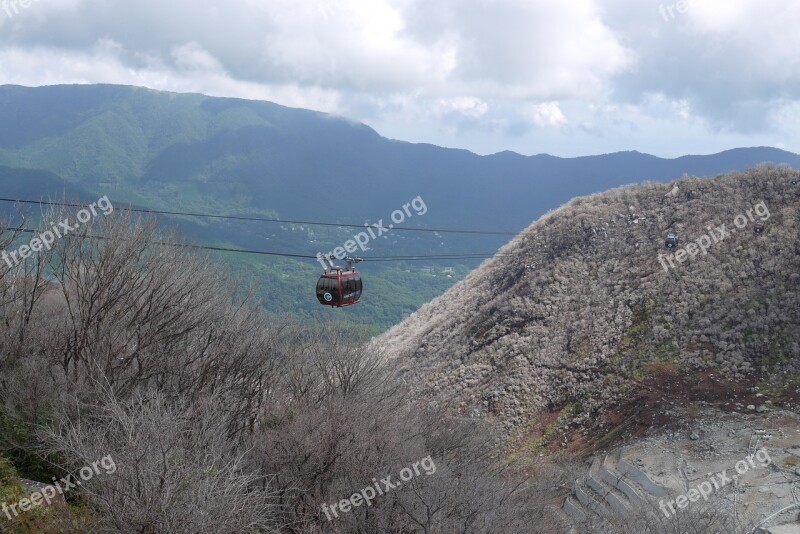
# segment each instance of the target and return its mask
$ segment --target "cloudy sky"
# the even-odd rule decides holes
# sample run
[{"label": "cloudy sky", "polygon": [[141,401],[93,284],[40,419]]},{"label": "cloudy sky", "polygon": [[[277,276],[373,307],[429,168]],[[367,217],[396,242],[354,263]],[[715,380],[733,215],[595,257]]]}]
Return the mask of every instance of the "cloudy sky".
[{"label": "cloudy sky", "polygon": [[691,153],[711,153],[739,146],[775,146],[800,153],[800,2],[785,0],[503,0],[0,0],[0,82],[32,86],[67,83],[114,83],[147,86],[156,89],[258,99],[329,112],[365,122],[387,137],[468,149],[483,154],[512,150],[526,155],[544,153],[570,157],[631,149],[667,157]]}]

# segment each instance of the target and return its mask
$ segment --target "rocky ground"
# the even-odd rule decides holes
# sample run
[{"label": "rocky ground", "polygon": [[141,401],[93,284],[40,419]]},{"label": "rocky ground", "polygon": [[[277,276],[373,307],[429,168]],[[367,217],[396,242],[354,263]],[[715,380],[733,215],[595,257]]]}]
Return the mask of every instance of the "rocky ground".
[{"label": "rocky ground", "polygon": [[796,412],[768,409],[759,413],[753,409],[740,413],[711,409],[689,415],[684,408],[674,408],[670,416],[678,419],[684,416],[692,421],[689,428],[677,430],[663,428],[649,432],[624,446],[600,452],[591,459],[584,476],[576,480],[571,495],[564,501],[562,521],[565,531],[583,532],[582,526],[594,518],[598,521],[633,513],[645,506],[653,507],[666,517],[711,509],[734,518],[738,525],[747,525],[746,531],[760,527],[765,532],[785,534],[800,533],[800,418]]}]

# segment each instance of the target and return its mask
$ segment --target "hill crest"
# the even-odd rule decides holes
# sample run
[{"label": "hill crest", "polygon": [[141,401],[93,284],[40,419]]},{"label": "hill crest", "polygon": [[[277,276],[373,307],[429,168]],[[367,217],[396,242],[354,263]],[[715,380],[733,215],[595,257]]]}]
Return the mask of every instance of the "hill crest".
[{"label": "hill crest", "polygon": [[[455,414],[493,419],[519,443],[544,443],[556,427],[602,436],[638,407],[651,406],[649,419],[643,413],[637,423],[646,426],[658,418],[658,403],[705,399],[723,404],[726,396],[756,383],[779,392],[791,392],[800,370],[800,263],[798,225],[800,186],[791,184],[799,174],[786,168],[764,166],[714,179],[685,178],[672,183],[619,188],[602,194],[576,199],[539,219],[501,250],[503,256],[489,260],[442,296],[429,303],[375,341],[402,366],[406,382],[415,385],[417,394],[449,406]],[[677,253],[664,250],[665,237],[674,231],[681,239]],[[707,236],[711,241],[706,254],[682,252]],[[725,225],[727,235],[709,234]],[[659,260],[670,257],[675,267]]]}]

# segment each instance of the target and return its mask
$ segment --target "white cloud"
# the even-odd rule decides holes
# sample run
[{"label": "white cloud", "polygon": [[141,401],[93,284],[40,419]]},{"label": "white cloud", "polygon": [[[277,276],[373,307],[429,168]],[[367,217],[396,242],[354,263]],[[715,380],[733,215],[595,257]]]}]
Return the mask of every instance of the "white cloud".
[{"label": "white cloud", "polygon": [[781,102],[800,100],[800,57],[796,52],[800,44],[800,34],[792,29],[800,23],[800,5],[791,0],[688,0],[688,9],[682,15],[673,9],[674,18],[665,21],[658,8],[675,6],[675,2],[666,1],[659,6],[645,3],[634,4],[628,0],[609,0],[606,19],[617,36],[639,52],[636,68],[613,80],[617,97],[629,102],[640,102],[655,94],[661,94],[669,100],[684,102],[694,116],[706,119],[714,133],[724,130],[753,134],[770,131],[775,126],[769,119]]},{"label": "white cloud", "polygon": [[0,50],[0,79],[17,84],[30,86],[60,84],[111,83],[144,86],[161,90],[181,92],[200,92],[214,96],[230,96],[251,99],[279,102],[286,105],[336,113],[342,109],[340,93],[317,87],[305,87],[290,83],[267,85],[237,80],[226,74],[212,57],[190,44],[176,49],[177,60],[185,69],[175,70],[165,65],[155,58],[144,58],[145,67],[133,69],[120,60],[120,47],[112,41],[101,39],[91,51],[84,52],[44,49],[7,48]]},{"label": "white cloud", "polygon": [[220,62],[208,52],[201,47],[203,46],[193,41],[182,45],[174,47],[171,51],[171,55],[179,71],[223,72],[224,68]]},{"label": "white cloud", "polygon": [[440,100],[436,112],[438,116],[454,113],[474,119],[477,119],[485,115],[489,110],[488,104],[475,97],[459,97],[457,98]]},{"label": "white cloud", "polygon": [[463,93],[468,92],[484,98],[505,98],[522,100],[597,96],[611,77],[622,72],[632,64],[633,54],[622,45],[602,22],[592,0],[577,0],[567,3],[559,3],[546,0],[443,0],[435,3],[413,0],[406,6],[407,32],[423,42],[451,53],[453,57],[452,68],[446,71],[445,85]]},{"label": "white cloud", "polygon": [[558,102],[546,102],[541,104],[529,105],[528,114],[532,122],[540,128],[551,127],[559,127],[567,124],[567,119],[560,109]]},{"label": "white cloud", "polygon": [[632,55],[603,23],[592,0],[577,0],[564,5],[546,0],[443,0],[434,4],[420,0],[269,0],[240,2],[199,0],[176,0],[167,4],[151,0],[115,5],[99,0],[71,3],[72,12],[54,11],[46,0],[33,7],[40,17],[24,13],[15,18],[16,31],[0,37],[0,45],[85,50],[101,38],[118,42],[131,58],[139,54],[177,60],[177,68],[186,68],[186,61],[224,68],[235,77],[262,84],[289,83],[360,93],[415,92],[430,98],[473,96],[484,100],[492,98],[539,99],[597,96],[611,78],[630,66]]},{"label": "white cloud", "polygon": [[[40,0],[10,18],[0,11],[0,82],[30,85],[103,82],[143,85],[159,89],[272,100],[283,104],[338,113],[369,123],[387,135],[472,148],[484,152],[507,147],[533,153],[552,139],[583,152],[593,152],[589,138],[605,148],[615,138],[619,149],[638,148],[632,144],[682,143],[695,152],[699,143],[709,147],[721,139],[761,145],[774,138],[791,145],[800,141],[793,119],[800,100],[800,54],[800,5],[791,0],[689,0],[689,9],[666,22],[658,8],[678,1],[642,2],[638,0],[436,0],[190,0],[115,2],[104,0]],[[681,142],[681,129],[697,136]]]}]

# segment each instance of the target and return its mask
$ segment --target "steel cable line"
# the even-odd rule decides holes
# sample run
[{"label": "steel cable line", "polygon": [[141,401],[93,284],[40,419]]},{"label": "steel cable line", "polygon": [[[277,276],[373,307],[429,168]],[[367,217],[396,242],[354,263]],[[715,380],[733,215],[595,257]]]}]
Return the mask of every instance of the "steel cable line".
[{"label": "steel cable line", "polygon": [[[152,214],[195,217],[217,219],[294,224],[300,224],[312,226],[340,227],[345,228],[369,228],[369,225],[363,225],[314,221],[307,221],[276,219],[261,217],[253,217],[229,215],[218,215],[189,212],[169,211],[127,207],[118,207],[114,205],[115,210]],[[404,231],[438,233],[451,233],[481,235],[505,235],[516,236],[520,232],[449,229],[425,228],[391,227],[391,231]],[[65,202],[39,201],[5,198],[0,198],[1,202],[12,202],[16,203],[85,208],[85,205]]]},{"label": "steel cable line", "polygon": [[[255,250],[180,243],[173,243],[161,241],[155,241],[148,244],[221,252],[242,253],[247,254],[318,260],[318,256]],[[373,261],[377,262],[388,261],[400,261],[443,260],[452,260],[485,259],[497,256],[503,257],[513,255],[508,253],[486,254],[471,254],[420,255],[412,256],[388,256],[359,258],[363,261]],[[3,231],[12,231],[26,233],[40,233],[44,230],[17,227],[4,229]],[[75,235],[75,237],[83,237],[100,240],[107,240],[104,236],[87,235],[81,236]]]}]

